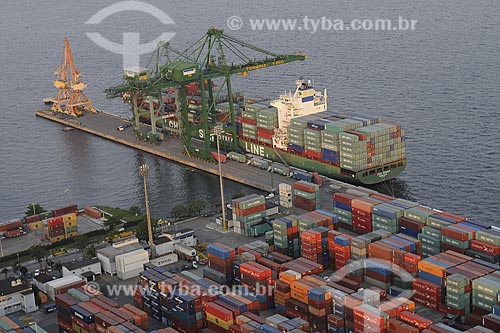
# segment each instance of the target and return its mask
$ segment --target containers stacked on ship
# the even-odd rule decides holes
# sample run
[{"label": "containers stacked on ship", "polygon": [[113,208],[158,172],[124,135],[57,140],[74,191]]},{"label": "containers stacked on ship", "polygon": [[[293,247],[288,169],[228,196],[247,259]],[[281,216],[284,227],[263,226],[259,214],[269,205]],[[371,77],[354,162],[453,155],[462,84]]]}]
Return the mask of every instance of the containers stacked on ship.
[{"label": "containers stacked on ship", "polygon": [[[251,104],[247,104],[242,112],[242,137],[245,139],[249,139],[250,141],[257,142],[258,138],[258,131],[257,127],[258,115],[263,110],[269,109],[268,105],[256,103]],[[264,122],[267,119],[263,119]],[[263,122],[260,123],[263,124]]]},{"label": "containers stacked on ship", "polygon": [[341,168],[353,171],[358,171],[379,166],[383,166],[406,157],[404,134],[399,125],[395,125],[386,123],[378,123],[371,125],[358,128],[354,131],[347,131],[339,134],[340,154],[340,164]]},{"label": "containers stacked on ship", "polygon": [[234,232],[248,237],[253,236],[251,233],[251,227],[257,225],[262,224],[262,220],[266,214],[266,205],[264,196],[253,194],[239,198],[232,201],[234,228]]},{"label": "containers stacked on ship", "polygon": [[284,183],[280,183],[279,186],[280,206],[284,207],[285,208],[291,208],[293,207],[292,196],[292,186],[289,184]]},{"label": "containers stacked on ship", "polygon": [[278,127],[278,112],[276,108],[268,108],[257,112],[257,137],[258,143],[263,145],[272,146],[273,142],[274,129]]},{"label": "containers stacked on ship", "polygon": [[234,249],[220,243],[213,243],[208,246],[207,250],[208,254],[208,267],[203,267],[203,275],[208,278],[218,283],[223,284],[230,284],[233,278],[232,271],[232,263],[236,257],[236,253]]},{"label": "containers stacked on ship", "polygon": [[295,207],[306,210],[311,211],[318,209],[320,209],[320,198],[319,187],[318,185],[303,181],[297,181],[293,186],[293,203]]},{"label": "containers stacked on ship", "polygon": [[296,216],[290,215],[291,216],[277,218],[273,222],[273,234],[274,250],[278,252],[294,258],[299,257],[300,253],[299,222]]}]

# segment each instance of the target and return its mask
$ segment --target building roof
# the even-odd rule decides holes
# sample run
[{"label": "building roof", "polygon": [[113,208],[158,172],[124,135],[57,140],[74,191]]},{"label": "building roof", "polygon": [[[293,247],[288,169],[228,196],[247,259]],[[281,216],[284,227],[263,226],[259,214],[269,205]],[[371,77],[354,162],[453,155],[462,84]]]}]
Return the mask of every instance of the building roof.
[{"label": "building roof", "polygon": [[20,283],[14,286],[13,287],[12,282],[16,282],[18,280],[14,279],[7,279],[5,280],[0,280],[0,295],[3,296],[9,295],[24,291],[28,289],[31,289],[28,285],[23,282]]},{"label": "building roof", "polygon": [[93,259],[86,259],[81,261],[77,261],[68,263],[65,263],[64,266],[65,267],[70,271],[72,271],[81,268],[96,264],[101,262],[96,258],[91,258]]},{"label": "building roof", "polygon": [[87,278],[92,277],[96,274],[95,273],[91,271],[89,271],[82,273],[81,276]]},{"label": "building roof", "polygon": [[77,282],[82,281],[82,279],[76,275],[73,274],[71,275],[50,281],[46,283],[46,286],[49,286],[53,288],[57,288],[61,286],[68,285]]},{"label": "building roof", "polygon": [[116,248],[112,246],[109,246],[105,248],[97,250],[97,253],[113,261],[116,256],[125,253],[133,251],[140,249],[143,249],[143,246],[137,243],[133,244],[131,244]]},{"label": "building roof", "polygon": [[44,273],[34,277],[34,279],[43,284],[47,282],[52,281],[53,279],[52,277]]},{"label": "building roof", "polygon": [[172,241],[172,239],[170,237],[166,236],[164,237],[160,237],[153,240],[155,241],[153,241],[155,245],[158,245],[166,243]]}]

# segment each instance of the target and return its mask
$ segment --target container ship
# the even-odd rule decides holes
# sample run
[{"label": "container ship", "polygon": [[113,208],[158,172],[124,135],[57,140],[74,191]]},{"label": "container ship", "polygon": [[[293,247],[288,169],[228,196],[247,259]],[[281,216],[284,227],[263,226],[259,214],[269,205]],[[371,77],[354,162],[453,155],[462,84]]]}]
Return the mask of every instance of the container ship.
[{"label": "container ship", "polygon": [[[272,101],[256,98],[245,99],[241,93],[233,95],[233,100],[240,108],[235,111],[235,118],[241,152],[293,168],[317,173],[330,178],[357,184],[374,184],[395,178],[403,172],[407,164],[404,132],[399,125],[383,122],[380,117],[358,114],[351,114],[328,111],[328,98],[326,90],[318,92],[309,81],[297,80],[295,90],[281,95],[278,99]],[[166,128],[169,134],[176,134],[179,128],[173,91],[167,91],[163,97],[167,115],[158,121],[157,126]],[[189,94],[189,122],[195,124],[201,110],[201,98],[196,83],[187,86]],[[228,123],[229,105],[227,98],[221,97],[215,109],[215,121]],[[150,125],[149,112],[145,112],[140,119],[145,123]],[[203,139],[204,133],[196,133],[199,139]],[[238,152],[232,152],[231,156],[238,156]],[[226,136],[226,141],[230,141],[232,137]]]}]

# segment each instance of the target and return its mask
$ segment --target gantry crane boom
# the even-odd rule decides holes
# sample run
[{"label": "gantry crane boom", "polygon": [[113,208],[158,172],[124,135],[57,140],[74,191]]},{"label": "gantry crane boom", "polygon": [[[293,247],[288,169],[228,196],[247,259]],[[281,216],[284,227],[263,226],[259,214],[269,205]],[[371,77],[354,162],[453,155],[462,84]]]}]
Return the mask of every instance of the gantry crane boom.
[{"label": "gantry crane boom", "polygon": [[87,97],[83,91],[88,86],[81,80],[80,73],[75,65],[69,40],[65,37],[61,61],[59,68],[55,73],[58,77],[54,82],[54,86],[59,89],[59,91],[55,98],[52,110],[69,114],[73,116],[81,116],[82,114],[81,109],[96,113],[96,111],[91,100]]},{"label": "gantry crane boom", "polygon": [[[162,50],[155,51],[157,61],[153,68],[134,75],[124,75],[125,83],[105,90],[108,98],[119,97],[126,93],[131,97],[127,100],[131,105],[134,112],[136,131],[139,127],[139,114],[145,111],[137,99],[145,95],[159,99],[160,108],[157,113],[164,114],[161,99],[162,90],[175,87],[180,103],[178,108],[180,132],[184,139],[185,150],[188,154],[197,155],[202,158],[209,159],[210,143],[209,133],[213,124],[209,120],[209,116],[214,111],[216,98],[225,86],[229,104],[229,125],[225,131],[231,138],[231,149],[240,150],[239,146],[234,113],[233,96],[230,77],[235,74],[240,74],[246,76],[247,72],[306,59],[305,54],[286,55],[274,53],[252,45],[231,36],[224,34],[223,30],[212,28],[183,52],[175,50],[165,43],[161,45]],[[198,122],[194,124],[187,119],[189,111],[186,90],[186,85],[191,83],[198,83],[201,91],[201,114]],[[204,147],[193,147],[191,143],[192,132],[204,131]],[[212,80],[223,79],[222,84],[214,96]],[[154,112],[150,112],[153,132],[156,128],[156,121],[154,117]],[[168,61],[164,64],[159,63],[161,54],[165,55]],[[149,103],[149,112],[153,105]]]}]

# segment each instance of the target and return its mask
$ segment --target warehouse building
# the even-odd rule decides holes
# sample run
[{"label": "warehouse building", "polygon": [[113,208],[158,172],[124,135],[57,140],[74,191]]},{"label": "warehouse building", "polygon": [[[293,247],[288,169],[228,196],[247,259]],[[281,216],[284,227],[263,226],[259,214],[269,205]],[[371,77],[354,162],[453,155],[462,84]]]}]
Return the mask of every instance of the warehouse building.
[{"label": "warehouse building", "polygon": [[110,275],[116,275],[117,273],[116,261],[116,257],[123,254],[141,249],[143,250],[143,246],[136,242],[132,243],[128,243],[125,245],[119,247],[111,246],[101,249],[97,250],[97,258],[101,264],[102,273],[103,272]]},{"label": "warehouse building", "polygon": [[93,258],[91,259],[83,260],[64,264],[62,269],[62,273],[63,277],[74,275],[81,277],[88,282],[95,281],[95,277],[98,275],[101,275],[101,263],[98,258]]},{"label": "warehouse building", "polygon": [[30,313],[38,310],[35,300],[34,293],[31,287],[24,283],[19,279],[15,280],[8,279],[6,280],[0,280],[0,317],[20,311],[27,313]]}]

